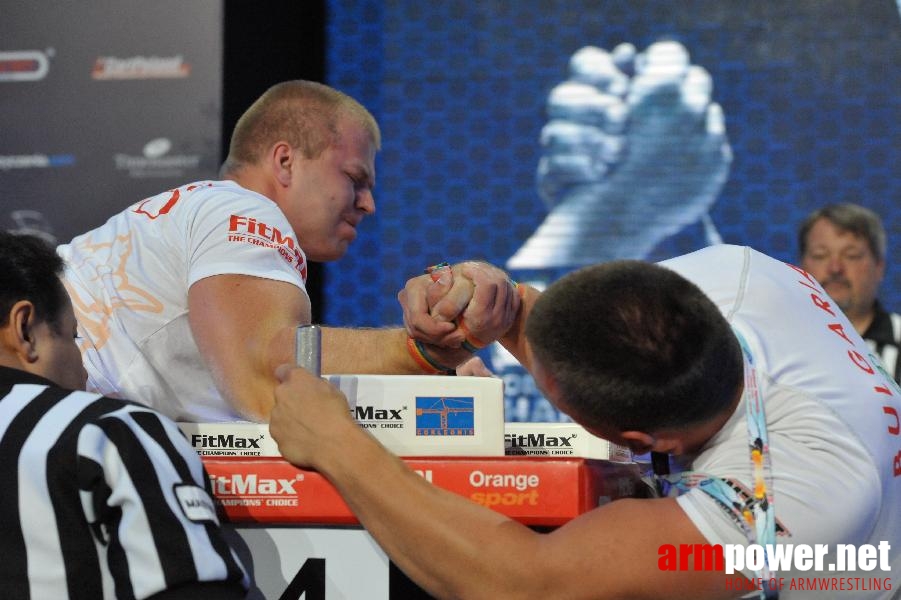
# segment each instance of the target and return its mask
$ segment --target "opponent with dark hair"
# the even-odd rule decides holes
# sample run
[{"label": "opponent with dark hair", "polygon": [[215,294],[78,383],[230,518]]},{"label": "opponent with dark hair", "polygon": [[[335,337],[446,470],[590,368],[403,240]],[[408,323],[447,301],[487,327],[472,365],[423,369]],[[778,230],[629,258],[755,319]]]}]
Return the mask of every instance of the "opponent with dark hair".
[{"label": "opponent with dark hair", "polygon": [[[635,261],[621,261],[588,267],[547,290],[534,308],[525,330],[536,358],[554,375],[570,415],[577,414],[580,421],[614,427],[624,431],[637,428],[683,427],[700,423],[734,404],[741,383],[742,363],[740,346],[716,306],[693,284],[666,268]],[[596,318],[597,305],[584,299],[600,297],[607,312],[604,319]],[[691,338],[697,343],[684,343]]]},{"label": "opponent with dark hair", "polygon": [[[747,595],[754,581],[760,598],[892,598],[901,580],[901,466],[901,391],[883,372],[849,322],[810,274],[745,247],[717,246],[655,265],[632,261],[601,264],[566,275],[542,293],[525,286],[519,318],[499,341],[530,370],[547,400],[595,434],[636,451],[672,456],[675,475],[659,469],[657,480],[662,499],[622,499],[599,507],[547,534],[538,533],[488,509],[434,487],[407,468],[353,422],[340,391],[300,369],[283,366],[269,428],[283,455],[294,464],[312,467],[326,475],[394,563],[434,596],[445,598],[734,598]],[[400,295],[410,332],[429,339],[434,310],[432,284],[426,277],[409,282]],[[878,551],[878,561],[831,573],[839,543]],[[803,561],[775,562],[773,549],[787,544],[827,550],[816,572]],[[711,558],[716,547],[742,559],[732,574]],[[751,545],[771,550],[760,563],[744,560]],[[825,593],[809,580],[842,581]],[[465,273],[454,267],[454,285]]]},{"label": "opponent with dark hair", "polygon": [[82,391],[86,376],[75,341],[76,321],[60,277],[64,264],[51,247],[36,237],[0,232],[0,450],[0,483],[4,492],[0,496],[0,596],[11,599],[42,598],[228,599],[245,597],[249,581],[245,568],[226,542],[210,495],[208,478],[198,456],[172,421],[143,406]]}]

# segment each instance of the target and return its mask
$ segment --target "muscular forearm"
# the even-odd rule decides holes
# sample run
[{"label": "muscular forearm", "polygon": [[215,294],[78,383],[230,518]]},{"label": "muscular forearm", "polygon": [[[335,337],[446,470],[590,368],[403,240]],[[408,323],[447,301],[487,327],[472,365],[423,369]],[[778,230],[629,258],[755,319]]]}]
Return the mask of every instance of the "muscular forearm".
[{"label": "muscular forearm", "polygon": [[706,541],[674,499],[619,501],[587,513],[548,534],[539,534],[502,515],[458,495],[437,488],[407,468],[401,460],[391,454],[349,416],[346,396],[326,381],[304,370],[285,365],[277,370],[276,401],[269,430],[285,459],[300,467],[313,468],[325,475],[391,559],[420,586],[440,598],[563,598],[580,599],[657,598],[662,588],[681,598],[729,597],[720,573],[690,571],[673,573],[659,569],[657,562],[660,544],[701,544]]},{"label": "muscular forearm", "polygon": [[476,504],[465,498],[437,488],[410,470],[350,417],[345,396],[334,386],[304,370],[284,365],[275,373],[281,383],[276,390],[276,403],[272,413],[270,432],[285,459],[298,466],[315,469],[330,480],[359,519],[391,558],[415,581],[436,596],[451,598],[528,598],[521,588],[540,590],[531,574],[540,572],[539,538],[546,538],[495,512]]},{"label": "muscular forearm", "polygon": [[520,309],[512,325],[498,341],[527,369],[531,369],[532,361],[531,349],[525,335],[525,324],[531,310],[541,293],[536,288],[520,283],[521,295],[522,300]]},{"label": "muscular forearm", "polygon": [[360,373],[403,374],[417,372],[415,364],[407,353],[405,345],[406,335],[402,329],[351,329],[322,327],[322,369],[324,373]]},{"label": "muscular forearm", "polygon": [[[323,327],[322,332],[321,365],[324,374],[423,374],[423,369],[413,358],[407,348],[407,333],[402,329],[348,329]],[[271,335],[269,343],[263,347],[249,346],[243,362],[231,364],[231,368],[215,370],[215,375],[219,385],[234,407],[247,419],[267,421],[274,401],[273,391],[276,383],[273,373],[278,365],[295,362],[295,326],[290,326]],[[457,362],[454,357],[441,359],[456,364],[469,356],[464,351]]]},{"label": "muscular forearm", "polygon": [[413,580],[437,598],[472,598],[527,597],[526,583],[531,561],[540,555],[537,549],[539,535],[518,523],[468,500],[435,487],[407,468],[399,459],[389,454],[368,434],[361,431],[352,444],[343,443],[340,450],[320,453],[329,461],[317,467],[335,486],[358,518],[394,562]]},{"label": "muscular forearm", "polygon": [[[322,369],[324,373],[385,374],[424,374],[423,368],[416,362],[408,349],[406,330],[399,328],[387,329],[360,329],[322,328]],[[470,357],[467,352],[460,349],[431,349],[430,357],[452,368]]]}]

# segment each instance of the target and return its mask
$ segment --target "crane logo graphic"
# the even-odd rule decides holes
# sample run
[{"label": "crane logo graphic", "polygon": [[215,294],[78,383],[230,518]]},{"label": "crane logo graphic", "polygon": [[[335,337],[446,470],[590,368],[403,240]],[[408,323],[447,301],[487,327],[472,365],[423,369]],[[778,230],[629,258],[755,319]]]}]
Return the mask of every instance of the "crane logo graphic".
[{"label": "crane logo graphic", "polygon": [[416,397],[416,436],[475,436],[474,425],[474,397]]}]

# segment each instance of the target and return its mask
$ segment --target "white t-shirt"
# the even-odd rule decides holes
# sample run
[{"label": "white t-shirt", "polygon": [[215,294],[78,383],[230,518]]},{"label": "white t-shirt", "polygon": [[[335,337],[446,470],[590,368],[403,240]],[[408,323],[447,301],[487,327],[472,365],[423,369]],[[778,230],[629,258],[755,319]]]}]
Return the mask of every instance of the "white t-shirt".
[{"label": "white t-shirt", "polygon": [[[695,283],[710,297],[750,347],[765,408],[772,468],[775,514],[779,527],[776,540],[781,544],[829,544],[822,571],[778,570],[774,576],[783,580],[782,598],[889,598],[898,593],[901,582],[901,433],[899,423],[901,390],[887,377],[863,340],[813,277],[801,270],[744,247],[716,246],[662,263]],[[752,477],[744,399],[730,420],[690,463],[689,469],[736,482],[750,491]],[[711,544],[748,544],[747,539],[729,514],[700,489],[694,489],[678,498],[679,504]],[[829,563],[837,564],[837,544],[876,545],[888,541],[891,570],[844,572],[828,570]],[[812,585],[828,587],[814,591],[796,589]],[[744,575],[754,578],[754,571],[745,570]]]},{"label": "white t-shirt", "polygon": [[203,181],[183,186],[141,201],[112,217],[103,225],[57,248],[66,263],[65,282],[73,301],[90,390],[147,404],[173,419],[184,421],[223,421],[243,418],[222,398],[198,350],[188,322],[188,288],[202,278],[224,274],[247,275],[291,283],[305,292],[306,260],[292,228],[276,203],[231,181]]}]

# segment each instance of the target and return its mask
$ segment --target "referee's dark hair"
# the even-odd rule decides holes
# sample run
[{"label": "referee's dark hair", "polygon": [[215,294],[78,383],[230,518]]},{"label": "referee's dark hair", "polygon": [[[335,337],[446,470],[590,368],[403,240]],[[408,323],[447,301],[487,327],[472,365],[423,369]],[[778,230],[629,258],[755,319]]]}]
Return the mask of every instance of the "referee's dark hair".
[{"label": "referee's dark hair", "polygon": [[56,333],[60,333],[62,311],[66,301],[67,293],[60,279],[64,266],[63,260],[56,254],[55,249],[38,237],[25,234],[14,234],[0,230],[0,327],[7,325],[12,305],[22,300],[28,300],[33,304],[38,318],[47,323]]},{"label": "referee's dark hair", "polygon": [[682,428],[701,423],[729,408],[740,388],[744,371],[741,347],[722,313],[698,287],[670,269],[640,261],[614,261],[573,271],[550,286],[535,304],[526,324],[526,335],[537,359],[556,381],[563,402],[574,418],[589,426],[610,425],[621,431],[651,432],[668,428]]}]

